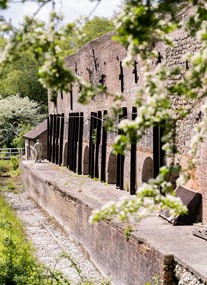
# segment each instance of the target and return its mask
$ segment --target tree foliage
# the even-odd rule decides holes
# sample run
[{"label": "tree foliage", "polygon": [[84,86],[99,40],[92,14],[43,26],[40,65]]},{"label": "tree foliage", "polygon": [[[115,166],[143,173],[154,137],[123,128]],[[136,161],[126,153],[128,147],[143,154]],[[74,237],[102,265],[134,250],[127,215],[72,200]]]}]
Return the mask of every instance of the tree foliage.
[{"label": "tree foliage", "polygon": [[65,37],[65,39],[59,42],[60,48],[61,48],[63,57],[70,55],[77,51],[84,45],[92,40],[97,38],[98,37],[107,33],[115,30],[115,26],[112,20],[108,19],[109,18],[95,16],[93,19],[89,20],[86,21],[84,25],[80,26],[74,24],[74,29],[70,34]]},{"label": "tree foliage", "polygon": [[[138,114],[136,121],[124,120],[119,123],[118,128],[124,133],[117,137],[114,147],[117,152],[124,153],[132,141],[139,141],[145,133],[147,129],[153,126],[162,126],[164,130],[164,135],[162,139],[164,143],[163,149],[167,157],[171,158],[171,164],[161,168],[158,177],[147,182],[137,191],[137,195],[129,201],[127,197],[117,203],[111,203],[92,215],[91,222],[117,215],[122,220],[128,219],[133,215],[139,218],[144,216],[156,209],[170,209],[171,213],[175,215],[186,212],[186,209],[178,198],[174,197],[172,185],[169,181],[169,177],[175,169],[175,156],[176,152],[175,143],[176,123],[187,115],[189,111],[184,108],[172,109],[172,98],[181,98],[185,101],[189,99],[195,102],[200,98],[205,98],[206,94],[207,44],[207,14],[205,1],[190,0],[186,1],[176,0],[162,0],[158,1],[152,0],[128,0],[117,20],[116,27],[116,39],[127,48],[127,56],[124,64],[132,64],[138,55],[142,60],[143,64],[144,84],[137,90],[137,98],[134,104],[137,108]],[[16,58],[16,54],[22,52],[31,46],[35,57],[42,62],[39,72],[39,78],[44,87],[49,89],[54,93],[60,90],[68,92],[71,83],[76,82],[80,88],[80,94],[79,101],[86,104],[95,94],[108,92],[103,87],[91,85],[83,81],[70,70],[65,67],[58,43],[67,38],[68,33],[73,33],[74,27],[71,23],[59,29],[60,18],[53,10],[48,28],[43,23],[35,18],[26,18],[20,29],[16,30],[9,23],[0,26],[3,33],[9,32],[8,41],[0,60],[2,65],[6,65],[10,61]],[[153,48],[152,42],[161,41],[168,45],[174,46],[167,35],[179,27],[179,19],[176,13],[188,5],[197,5],[195,14],[186,21],[186,29],[190,36],[195,36],[202,44],[200,49],[193,55],[186,55],[191,68],[183,74],[182,67],[170,68],[163,64],[153,65],[154,60],[158,54]],[[195,166],[198,155],[198,147],[204,136],[207,123],[206,111],[207,105],[203,106],[203,119],[196,127],[197,134],[193,138],[189,154],[191,158],[188,168],[182,169],[177,184],[186,182],[189,177],[191,171]],[[123,96],[115,95],[116,103],[111,112],[115,115],[120,113],[119,101],[124,100]],[[172,79],[179,74],[182,80],[176,81],[169,87],[166,83],[167,79]],[[0,4],[2,8],[6,6],[7,0]],[[111,127],[114,123],[113,119],[109,122]],[[42,5],[46,1],[38,0]]]},{"label": "tree foliage", "polygon": [[1,98],[0,101],[0,146],[2,147],[4,146],[11,147],[14,139],[19,133],[22,130],[23,124],[26,129],[29,126],[34,126],[43,120],[43,115],[40,115],[38,104],[34,101],[30,101],[28,97],[22,98],[17,95],[13,95],[6,98]]},{"label": "tree foliage", "polygon": [[20,97],[27,97],[31,100],[33,100],[41,104],[44,109],[47,107],[47,90],[42,87],[38,80],[38,68],[40,64],[35,60],[33,55],[31,51],[27,50],[18,56],[18,60],[10,63],[1,70],[0,75],[1,73],[0,82],[0,96],[5,97],[16,94],[19,94]]}]

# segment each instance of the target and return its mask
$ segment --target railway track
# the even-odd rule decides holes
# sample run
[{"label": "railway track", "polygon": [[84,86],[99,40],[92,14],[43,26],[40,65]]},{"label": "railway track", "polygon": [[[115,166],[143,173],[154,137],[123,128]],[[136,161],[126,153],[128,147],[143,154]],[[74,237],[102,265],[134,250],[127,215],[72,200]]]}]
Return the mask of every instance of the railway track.
[{"label": "railway track", "polygon": [[53,269],[60,270],[69,281],[73,284],[83,284],[87,281],[95,285],[100,285],[109,284],[107,280],[104,278],[91,261],[89,257],[81,245],[79,245],[69,238],[63,231],[58,224],[54,221],[28,197],[26,193],[16,194],[9,192],[6,195],[6,199],[16,211],[25,226],[28,239],[31,241],[34,246],[37,257],[41,263]]}]

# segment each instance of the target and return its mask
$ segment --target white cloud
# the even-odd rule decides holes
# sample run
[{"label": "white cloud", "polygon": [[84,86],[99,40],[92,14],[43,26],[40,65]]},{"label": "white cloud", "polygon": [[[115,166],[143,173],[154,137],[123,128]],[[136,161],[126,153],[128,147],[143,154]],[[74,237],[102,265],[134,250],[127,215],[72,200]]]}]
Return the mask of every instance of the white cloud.
[{"label": "white cloud", "polygon": [[[97,1],[81,0],[58,0],[56,5],[56,9],[64,15],[65,22],[69,22],[73,21],[77,19],[81,16],[89,16],[91,12],[97,6],[93,14],[91,15],[92,17],[96,15],[102,17],[109,17],[113,16],[114,12],[115,11],[119,10],[119,6],[123,0],[101,0],[99,4],[97,5]],[[23,4],[20,3],[16,4],[11,4],[10,8],[6,11],[2,13],[6,18],[7,20],[11,20],[13,24],[17,25],[22,22],[24,16],[27,15],[31,16],[35,13],[38,8],[37,4],[33,2],[27,2]],[[51,8],[51,2],[41,9],[41,10],[38,14],[39,18],[47,22]]]}]

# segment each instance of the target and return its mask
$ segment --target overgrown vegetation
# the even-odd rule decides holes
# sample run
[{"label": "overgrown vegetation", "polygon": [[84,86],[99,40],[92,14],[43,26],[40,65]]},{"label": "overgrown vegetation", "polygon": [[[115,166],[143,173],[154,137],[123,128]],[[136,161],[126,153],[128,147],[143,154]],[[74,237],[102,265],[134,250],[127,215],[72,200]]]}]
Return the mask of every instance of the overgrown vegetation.
[{"label": "overgrown vegetation", "polygon": [[11,208],[5,201],[3,193],[6,191],[13,191],[15,190],[19,192],[21,188],[20,173],[17,169],[13,169],[12,165],[17,165],[6,161],[0,161],[0,167],[1,171],[7,170],[10,178],[1,179],[0,204],[0,284],[5,285],[36,285],[43,284],[41,285],[55,284],[53,285],[62,284],[71,284],[58,272],[53,272],[49,269],[39,264],[33,253],[34,251],[31,245],[26,239],[24,227]]},{"label": "overgrown vegetation", "polygon": [[4,160],[0,160],[0,175],[2,175],[2,173],[9,172],[11,169],[11,165],[8,161]]},{"label": "overgrown vegetation", "polygon": [[[20,169],[17,168],[18,162],[18,157],[13,157],[12,161],[8,161],[0,160],[0,177],[3,173],[7,177],[2,177],[0,181],[0,285],[70,285],[71,281],[66,279],[60,271],[54,270],[39,263],[39,262],[34,256],[35,251],[32,245],[27,241],[24,227],[20,220],[17,217],[14,211],[6,202],[4,196],[6,192],[13,192],[16,194],[20,194],[23,189],[21,182],[21,177]],[[64,253],[60,256],[60,260],[63,258],[67,258],[70,262],[77,272],[81,280],[77,285],[96,285],[95,281],[88,280],[88,278],[82,275],[82,272],[76,261],[72,259],[70,255]],[[109,281],[103,282],[99,285],[110,285]]]}]

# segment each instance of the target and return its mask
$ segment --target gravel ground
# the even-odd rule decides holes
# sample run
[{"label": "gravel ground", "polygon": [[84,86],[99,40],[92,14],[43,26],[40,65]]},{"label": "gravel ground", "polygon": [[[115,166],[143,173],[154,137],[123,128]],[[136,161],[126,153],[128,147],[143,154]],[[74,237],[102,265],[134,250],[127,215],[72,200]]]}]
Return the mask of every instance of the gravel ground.
[{"label": "gravel ground", "polygon": [[[26,193],[16,194],[10,192],[6,194],[7,200],[17,212],[18,215],[24,224],[28,238],[32,243],[36,251],[36,254],[41,263],[56,269],[60,270],[71,283],[72,284],[83,284],[86,279],[94,283],[94,285],[109,284],[90,260],[87,254],[82,247],[83,246],[77,244],[69,238],[55,222],[50,219],[46,213],[42,210],[28,197]],[[63,256],[65,253],[68,257],[67,258]]]}]

